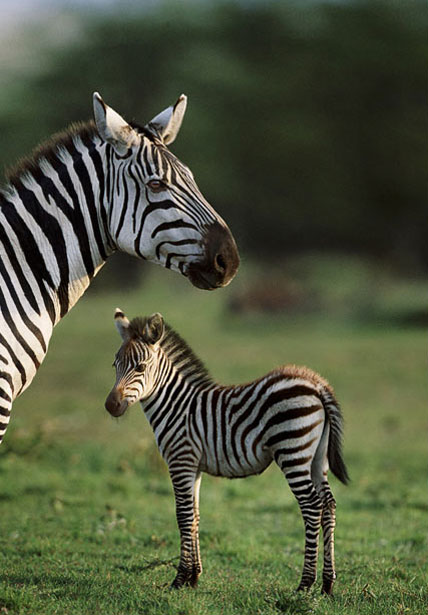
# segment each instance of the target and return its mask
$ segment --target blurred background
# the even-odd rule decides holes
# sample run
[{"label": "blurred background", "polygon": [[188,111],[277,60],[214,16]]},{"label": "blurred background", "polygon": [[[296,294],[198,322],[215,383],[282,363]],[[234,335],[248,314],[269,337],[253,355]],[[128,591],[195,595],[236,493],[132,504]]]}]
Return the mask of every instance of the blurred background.
[{"label": "blurred background", "polygon": [[[253,292],[238,285],[229,305],[234,310],[310,310],[326,308],[319,285],[320,278],[330,279],[335,290],[341,278],[347,305],[366,315],[378,305],[394,280],[418,280],[428,272],[426,197],[427,127],[426,101],[427,13],[424,1],[358,0],[329,1],[247,0],[142,0],[25,0],[14,4],[1,0],[0,113],[0,168],[7,167],[45,138],[72,122],[91,118],[91,93],[96,90],[125,117],[143,124],[185,92],[189,98],[187,117],[173,151],[191,167],[203,193],[230,224],[244,258],[243,272],[251,273]],[[123,275],[123,259],[113,259],[99,278],[97,290],[114,285],[132,285],[144,276],[145,268],[137,260],[126,261],[127,275]],[[410,292],[401,306],[402,287],[386,303],[398,301],[395,317],[423,321],[426,298]]]}]

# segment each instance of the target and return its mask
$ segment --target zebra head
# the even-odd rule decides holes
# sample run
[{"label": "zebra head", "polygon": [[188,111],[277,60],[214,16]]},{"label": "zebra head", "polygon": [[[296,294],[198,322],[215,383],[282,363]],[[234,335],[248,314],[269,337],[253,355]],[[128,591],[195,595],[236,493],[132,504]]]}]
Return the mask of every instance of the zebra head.
[{"label": "zebra head", "polygon": [[150,396],[155,386],[158,365],[159,343],[164,332],[164,322],[161,314],[156,313],[146,319],[136,319],[131,323],[118,307],[115,313],[115,324],[123,342],[116,356],[113,364],[116,370],[116,381],[104,404],[106,408],[112,416],[117,417],[123,415],[129,406]]},{"label": "zebra head", "polygon": [[107,179],[105,194],[108,211],[108,229],[115,248],[162,265],[186,275],[195,287],[210,290],[227,285],[235,275],[239,264],[239,255],[232,234],[224,221],[204,198],[197,186],[191,171],[168,150],[167,146],[174,141],[180,128],[186,108],[187,98],[182,94],[175,104],[161,112],[142,128],[128,123],[95,93],[94,98],[94,117],[99,136],[106,145]]}]

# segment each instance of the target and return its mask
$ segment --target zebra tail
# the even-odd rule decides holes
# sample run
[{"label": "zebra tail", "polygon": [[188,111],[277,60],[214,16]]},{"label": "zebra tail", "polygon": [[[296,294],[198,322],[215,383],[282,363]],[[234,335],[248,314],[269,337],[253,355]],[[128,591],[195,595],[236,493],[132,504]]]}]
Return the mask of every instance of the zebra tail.
[{"label": "zebra tail", "polygon": [[348,484],[350,480],[348,472],[344,461],[342,449],[343,431],[343,416],[339,404],[334,395],[332,390],[323,387],[321,394],[323,405],[325,409],[330,428],[328,447],[327,453],[329,466],[333,474],[344,484]]}]

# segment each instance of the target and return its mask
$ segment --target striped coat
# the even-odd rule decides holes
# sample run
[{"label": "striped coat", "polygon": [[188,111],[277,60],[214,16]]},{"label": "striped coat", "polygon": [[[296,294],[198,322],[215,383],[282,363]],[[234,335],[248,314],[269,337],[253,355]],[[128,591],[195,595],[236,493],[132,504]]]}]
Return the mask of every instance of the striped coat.
[{"label": "striped coat", "polygon": [[262,378],[241,386],[220,386],[213,381],[204,367],[184,341],[163,320],[160,314],[130,322],[118,309],[114,319],[124,342],[115,357],[116,382],[106,401],[106,408],[114,416],[121,416],[130,405],[139,400],[153,429],[160,452],[168,465],[176,497],[177,518],[181,536],[181,556],[174,587],[186,584],[195,585],[202,570],[198,533],[199,511],[198,501],[201,472],[232,478],[239,478],[263,472],[273,460],[279,466],[299,504],[305,525],[305,556],[300,589],[310,588],[316,579],[319,531],[322,525],[324,540],[323,592],[331,593],[335,577],[334,548],[335,502],[327,478],[329,468],[344,484],[349,480],[341,451],[342,415],[332,389],[324,379],[306,367],[286,366],[274,370]]}]

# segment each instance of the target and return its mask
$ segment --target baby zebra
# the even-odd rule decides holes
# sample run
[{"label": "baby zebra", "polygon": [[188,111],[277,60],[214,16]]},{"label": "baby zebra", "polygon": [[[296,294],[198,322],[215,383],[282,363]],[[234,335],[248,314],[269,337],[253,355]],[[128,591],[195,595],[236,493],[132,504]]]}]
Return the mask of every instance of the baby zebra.
[{"label": "baby zebra", "polygon": [[334,558],[335,502],[327,479],[328,467],[343,483],[347,483],[348,476],[341,452],[342,416],[331,387],[319,375],[305,367],[284,366],[251,383],[239,386],[221,386],[214,382],[201,362],[179,335],[166,324],[159,312],[147,318],[136,318],[130,322],[118,308],[115,313],[115,324],[124,342],[115,356],[116,382],[106,401],[106,409],[115,417],[122,416],[129,406],[139,400],[153,429],[159,449],[168,466],[175,494],[177,519],[181,541],[181,553],[177,574],[172,586],[177,588],[185,584],[195,586],[202,571],[199,547],[199,490],[202,471],[217,476],[236,478],[262,473],[274,459],[283,472],[300,507],[305,527],[305,552],[302,578],[298,589],[309,589],[316,580],[319,531],[322,525],[324,541],[323,593],[331,594],[336,576]]}]

